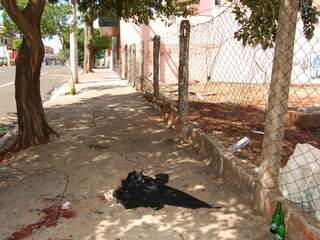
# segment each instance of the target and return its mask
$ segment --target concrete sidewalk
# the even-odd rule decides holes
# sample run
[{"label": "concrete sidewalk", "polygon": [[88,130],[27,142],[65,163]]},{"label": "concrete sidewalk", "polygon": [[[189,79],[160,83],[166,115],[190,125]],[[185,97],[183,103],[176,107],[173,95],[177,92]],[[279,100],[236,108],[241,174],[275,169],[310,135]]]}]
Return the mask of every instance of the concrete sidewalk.
[{"label": "concrete sidewalk", "polygon": [[[66,239],[105,240],[157,239],[161,240],[180,239],[217,239],[221,240],[246,239],[273,239],[268,232],[268,225],[262,218],[253,214],[251,209],[237,196],[222,185],[211,175],[210,170],[196,156],[189,145],[177,143],[174,130],[168,129],[161,123],[162,119],[152,111],[149,103],[123,80],[113,73],[105,70],[97,70],[97,72],[82,76],[76,87],[79,92],[76,96],[65,95],[47,103],[46,112],[50,125],[61,134],[59,139],[52,138],[49,144],[32,147],[19,153],[3,164],[7,168],[0,171],[0,239],[5,239],[23,226],[37,222],[41,216],[41,211],[58,199],[69,201],[77,216],[69,219],[60,218],[55,226],[34,231],[28,239]],[[223,205],[223,210],[201,209],[193,210],[170,206],[166,206],[158,211],[148,208],[141,208],[126,211],[122,205],[101,200],[99,194],[116,188],[129,172],[143,169],[146,174],[168,173],[170,177],[169,185],[192,195],[208,203]]]}]

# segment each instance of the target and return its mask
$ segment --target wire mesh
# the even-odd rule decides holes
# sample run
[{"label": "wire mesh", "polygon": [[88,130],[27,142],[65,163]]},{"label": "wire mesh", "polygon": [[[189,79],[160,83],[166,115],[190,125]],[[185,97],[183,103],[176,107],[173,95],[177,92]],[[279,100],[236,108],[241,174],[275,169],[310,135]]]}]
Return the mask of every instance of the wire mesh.
[{"label": "wire mesh", "polygon": [[[232,12],[232,7],[227,7],[219,15],[206,22],[192,24],[191,28],[189,58],[189,120],[198,122],[203,130],[214,134],[228,148],[245,137],[250,138],[249,144],[233,153],[240,158],[240,164],[251,172],[259,177],[263,185],[280,190],[284,197],[296,204],[302,211],[311,213],[316,219],[320,220],[320,101],[320,46],[318,42],[320,38],[320,23],[315,27],[314,36],[309,42],[304,36],[302,21],[299,16],[296,22],[292,10],[281,11],[282,16],[287,22],[279,22],[278,27],[283,31],[276,44],[278,48],[264,50],[260,47],[244,46],[233,37],[239,27]],[[179,24],[173,24],[164,34],[160,33],[161,40],[160,49],[160,92],[175,102],[178,98],[179,32]],[[143,65],[144,91],[153,92],[152,83],[152,39],[144,39]],[[139,55],[129,69],[129,73],[135,65],[142,66]],[[293,59],[289,56],[293,51]],[[295,43],[290,45],[290,40]]]}]

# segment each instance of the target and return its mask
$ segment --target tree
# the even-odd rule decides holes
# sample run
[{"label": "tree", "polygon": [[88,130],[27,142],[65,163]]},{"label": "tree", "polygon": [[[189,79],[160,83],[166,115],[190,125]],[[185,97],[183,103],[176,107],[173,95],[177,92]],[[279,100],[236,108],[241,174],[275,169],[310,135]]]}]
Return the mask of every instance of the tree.
[{"label": "tree", "polygon": [[[285,116],[288,109],[288,103],[291,79],[292,67],[294,53],[295,37],[297,21],[299,11],[303,24],[303,29],[304,35],[309,41],[313,36],[315,27],[314,26],[318,21],[319,12],[313,4],[313,0],[270,0],[266,1],[262,0],[253,1],[247,0],[241,0],[234,6],[234,11],[236,19],[241,27],[235,34],[235,38],[242,42],[245,45],[260,45],[265,49],[275,46],[271,80],[265,125],[263,144],[262,148],[259,178],[262,187],[271,189],[277,187],[278,175],[281,164],[283,142],[285,127]],[[260,207],[264,207],[264,196],[261,197]]]},{"label": "tree", "polygon": [[[41,19],[41,27],[42,37],[47,38],[51,38],[56,35],[59,39],[62,45],[62,49],[66,49],[66,43],[68,36],[70,32],[70,25],[69,21],[71,13],[71,8],[70,4],[62,3],[57,4],[53,4],[47,3],[44,9],[43,15]],[[20,32],[18,28],[14,22],[10,17],[6,11],[3,11],[2,15],[4,28],[6,33],[12,35],[19,35],[20,37]],[[23,7],[27,2],[27,0],[18,0],[17,2],[18,6]]]},{"label": "tree", "polygon": [[[85,43],[84,72],[87,73],[92,71],[94,54],[93,51],[93,22],[100,16],[110,13],[116,13],[116,15],[125,20],[131,19],[138,24],[143,23],[147,24],[151,19],[160,18],[163,20],[170,20],[177,16],[187,16],[195,13],[197,8],[191,7],[194,5],[180,5],[176,4],[176,1],[161,1],[157,0],[145,1],[140,0],[138,1],[124,0],[120,1],[100,0],[79,0],[79,8],[83,15],[83,19],[85,26]],[[190,4],[199,2],[197,0],[192,0],[188,3]]]},{"label": "tree", "polygon": [[2,16],[2,20],[4,28],[4,32],[9,35],[20,35],[20,33],[18,27],[16,25],[9,16],[7,12],[5,11],[3,11]]},{"label": "tree", "polygon": [[[17,113],[18,117],[18,127],[19,127],[16,146],[19,148],[25,148],[36,144],[47,143],[49,140],[49,135],[52,131],[49,127],[45,116],[42,104],[40,90],[40,74],[42,62],[44,55],[44,46],[42,41],[41,20],[44,11],[46,0],[30,0],[21,6],[18,5],[18,0],[0,0],[0,2],[10,17],[16,24],[23,37],[21,48],[16,60],[16,73],[15,80]],[[194,12],[186,6],[177,6],[174,1],[167,1],[162,4],[160,0],[141,1],[143,0],[135,1],[128,0],[118,1],[107,1],[99,0],[99,6],[116,12],[119,16],[126,20],[132,18],[134,21],[146,23],[150,20],[158,16],[163,16],[167,18],[171,18],[175,16],[186,16]],[[51,3],[59,1],[57,0],[47,0]]]},{"label": "tree", "polygon": [[[102,37],[101,38],[99,29],[94,29],[93,31],[92,48],[91,46],[92,56],[93,60],[105,50],[111,47],[111,38],[108,38]],[[85,29],[83,28],[79,28],[77,29],[78,49],[79,63],[84,63],[85,50],[84,45],[85,47],[85,39],[84,37],[85,33]],[[69,46],[69,38],[67,41],[67,45]]]},{"label": "tree", "polygon": [[71,89],[75,89],[74,83],[78,83],[78,58],[77,33],[77,5],[77,0],[71,0],[72,12],[72,20],[70,32],[70,64],[71,80],[70,84]]},{"label": "tree", "polygon": [[48,4],[47,3],[41,21],[41,30],[43,34],[43,37],[50,38],[56,35],[59,39],[62,45],[62,49],[66,49],[66,45],[67,39],[70,33],[70,22],[71,8],[70,4],[66,3],[52,4]]},{"label": "tree", "polygon": [[[240,41],[245,45],[250,45],[255,46],[260,44],[265,49],[273,47],[275,42],[278,23],[280,4],[282,0],[259,0],[255,1],[247,0],[241,0],[234,3],[233,13],[235,14],[235,18],[240,26],[239,30],[235,32],[235,38]],[[315,26],[314,26],[318,21],[319,12],[315,6],[313,6],[313,0],[300,0],[299,11],[304,25],[303,29],[305,37],[309,40],[313,37]]]},{"label": "tree", "polygon": [[94,32],[93,23],[97,18],[99,16],[99,12],[101,12],[101,9],[99,5],[99,1],[86,1],[80,0],[79,3],[79,8],[82,13],[82,18],[85,26],[84,31],[84,57],[83,72],[85,73],[92,72],[92,70],[94,63],[93,42],[93,38]]},{"label": "tree", "polygon": [[40,26],[40,22],[44,9],[46,1],[44,0],[32,0],[21,6],[18,5],[16,0],[1,0],[2,5],[10,17],[15,23],[19,29],[23,37],[22,41],[21,48],[16,59],[15,92],[18,120],[18,127],[19,127],[16,146],[19,148],[25,148],[32,145],[46,143],[49,141],[49,135],[51,131],[47,123],[43,108],[40,91],[40,75],[41,67],[44,55],[44,46],[42,40],[42,35]]}]

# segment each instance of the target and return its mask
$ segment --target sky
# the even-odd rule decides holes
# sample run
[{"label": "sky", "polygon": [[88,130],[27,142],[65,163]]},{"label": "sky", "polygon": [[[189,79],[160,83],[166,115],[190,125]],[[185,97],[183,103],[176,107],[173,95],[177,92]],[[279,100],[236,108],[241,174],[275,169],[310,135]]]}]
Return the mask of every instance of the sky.
[{"label": "sky", "polygon": [[44,45],[49,46],[53,48],[55,53],[57,54],[60,50],[62,47],[62,46],[57,36],[54,36],[53,39],[43,39],[43,41]]},{"label": "sky", "polygon": [[[43,39],[44,44],[47,46],[52,46],[50,47],[54,48],[55,53],[58,53],[59,51],[62,47],[62,46],[57,36],[56,36],[54,37],[52,38],[54,39]],[[2,12],[0,9],[0,23],[2,23]]]},{"label": "sky", "polygon": [[[57,53],[58,53],[62,47],[62,45],[59,40],[57,36],[55,36],[51,39],[43,39],[44,44],[47,46],[49,46],[53,48],[56,54]],[[94,23],[94,27],[97,28],[99,27],[98,22],[98,21],[97,19]],[[0,9],[0,23],[2,23],[2,12]]]}]

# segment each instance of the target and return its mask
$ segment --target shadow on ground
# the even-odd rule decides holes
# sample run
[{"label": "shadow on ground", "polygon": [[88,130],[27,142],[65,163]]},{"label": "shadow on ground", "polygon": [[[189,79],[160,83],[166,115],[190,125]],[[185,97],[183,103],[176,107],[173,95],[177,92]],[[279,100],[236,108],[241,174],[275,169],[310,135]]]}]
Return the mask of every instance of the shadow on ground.
[{"label": "shadow on ground", "polygon": [[[74,96],[66,96],[54,102],[46,111],[51,126],[61,134],[60,139],[52,138],[50,144],[37,146],[21,152],[5,165],[6,169],[0,172],[0,238],[4,239],[23,225],[35,222],[39,219],[40,210],[48,206],[49,202],[62,197],[70,203],[78,215],[71,219],[60,219],[57,225],[34,233],[32,239],[109,239],[113,240],[120,239],[222,239],[226,240],[243,239],[268,239],[267,226],[261,217],[255,216],[247,205],[238,197],[223,186],[211,175],[210,170],[196,155],[190,145],[177,143],[174,130],[166,129],[159,117],[153,113],[149,105],[140,94],[136,93],[129,87],[107,88]],[[224,205],[224,209],[189,209],[171,206],[166,206],[158,211],[148,208],[141,208],[126,210],[119,204],[101,200],[98,195],[118,187],[122,179],[132,170],[142,170],[147,174],[167,173],[171,177],[168,185],[181,190],[210,204]]]}]

